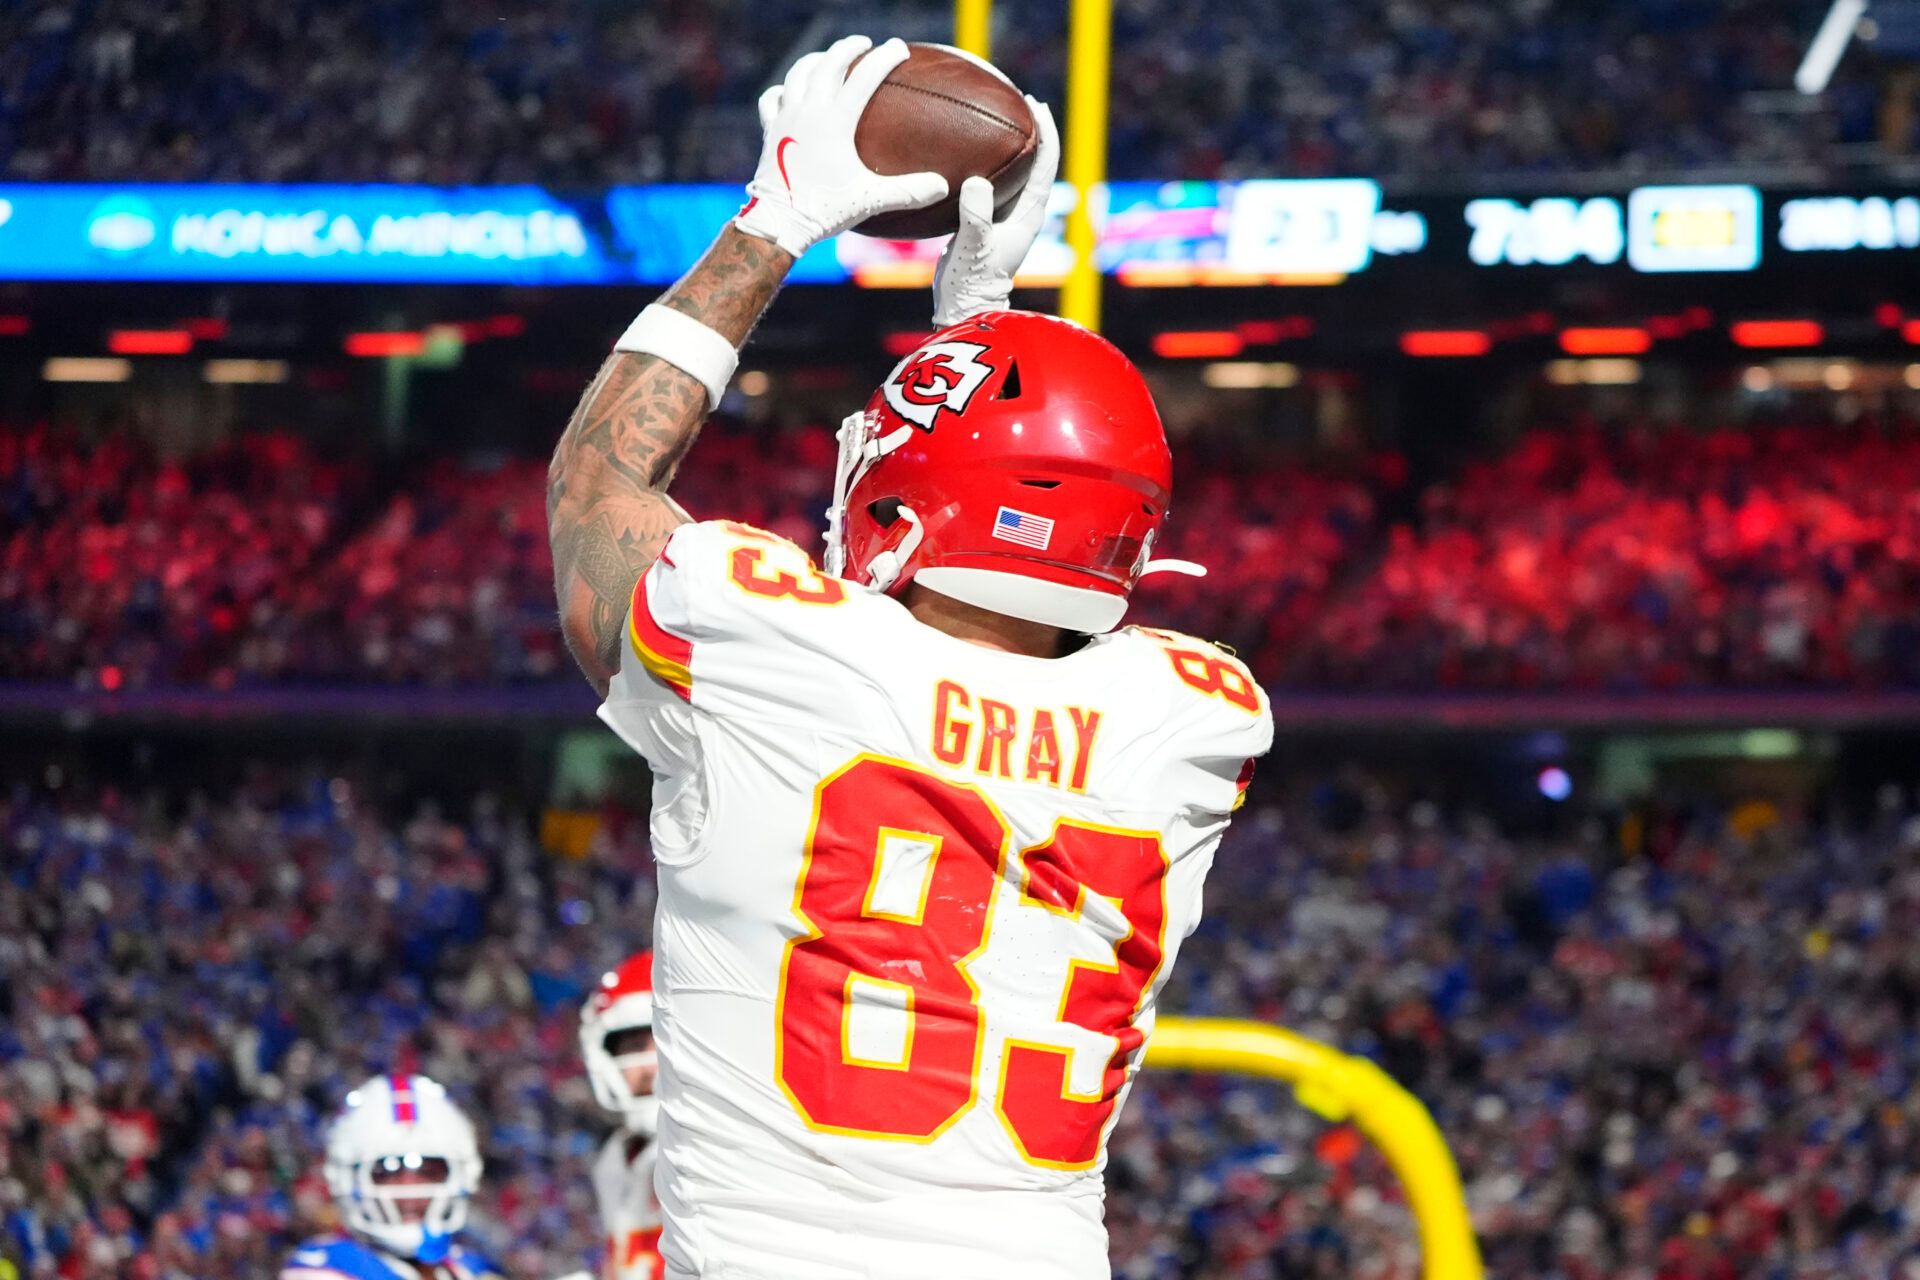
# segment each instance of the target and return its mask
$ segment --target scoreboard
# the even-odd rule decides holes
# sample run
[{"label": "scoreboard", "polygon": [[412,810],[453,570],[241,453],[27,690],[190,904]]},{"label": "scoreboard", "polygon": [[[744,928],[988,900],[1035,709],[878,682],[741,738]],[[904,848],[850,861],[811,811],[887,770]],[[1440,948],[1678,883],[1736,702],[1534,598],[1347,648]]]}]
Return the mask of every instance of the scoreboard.
[{"label": "scoreboard", "polygon": [[[1391,193],[1370,178],[1115,182],[1090,192],[1101,269],[1123,286],[1335,286],[1364,276],[1418,283],[1588,274],[1616,278],[1753,274],[1818,260],[1835,273],[1856,262],[1865,274],[1920,261],[1920,197],[1906,190],[1763,189],[1749,184],[1645,185],[1615,191],[1493,190],[1462,194]],[[567,285],[669,283],[689,267],[741,199],[732,185],[626,187],[575,194],[530,186],[494,188],[194,185],[107,186],[0,184],[0,280],[129,280]],[[797,282],[921,288],[929,281],[940,243],[879,241],[848,234],[807,254],[794,273]],[[1063,183],[1054,192],[1047,228],[1028,261],[1023,283],[1051,284],[1071,265],[1063,223],[1082,195]]]}]

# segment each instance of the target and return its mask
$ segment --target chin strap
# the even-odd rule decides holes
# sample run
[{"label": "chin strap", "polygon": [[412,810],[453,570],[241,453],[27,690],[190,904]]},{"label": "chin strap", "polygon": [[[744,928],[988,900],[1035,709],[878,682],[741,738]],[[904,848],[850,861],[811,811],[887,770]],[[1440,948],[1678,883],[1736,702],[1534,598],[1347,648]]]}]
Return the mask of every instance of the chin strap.
[{"label": "chin strap", "polygon": [[422,1244],[415,1254],[415,1260],[428,1265],[436,1265],[445,1261],[451,1251],[452,1237],[430,1232],[424,1234]]},{"label": "chin strap", "polygon": [[890,590],[923,540],[925,531],[920,518],[910,507],[903,504],[898,508],[898,520],[908,527],[904,535],[886,549],[874,556],[868,567],[872,586],[883,593]]}]

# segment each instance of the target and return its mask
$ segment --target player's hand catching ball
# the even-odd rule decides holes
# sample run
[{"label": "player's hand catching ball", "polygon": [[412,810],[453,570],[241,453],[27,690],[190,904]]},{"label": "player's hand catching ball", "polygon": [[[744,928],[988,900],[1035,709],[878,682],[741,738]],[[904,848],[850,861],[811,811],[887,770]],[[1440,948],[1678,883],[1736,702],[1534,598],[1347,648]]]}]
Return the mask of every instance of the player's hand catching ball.
[{"label": "player's hand catching ball", "polygon": [[783,82],[763,92],[758,105],[764,132],[762,157],[748,191],[751,198],[734,222],[742,232],[772,241],[797,259],[812,246],[878,214],[922,207],[943,199],[949,193],[946,178],[931,172],[886,176],[875,173],[859,158],[854,134],[866,106],[882,82],[910,54],[904,41],[892,38],[875,49],[867,36],[851,36],[796,61]]},{"label": "player's hand catching ball", "polygon": [[942,328],[986,311],[1008,308],[1014,277],[1044,225],[1049,200],[1057,173],[1060,151],[1057,130],[1049,108],[1029,95],[1026,100],[1036,123],[1037,141],[1031,172],[1013,208],[1003,223],[994,223],[995,194],[991,182],[983,177],[970,177],[960,186],[958,230],[938,262],[934,285],[934,324]]}]

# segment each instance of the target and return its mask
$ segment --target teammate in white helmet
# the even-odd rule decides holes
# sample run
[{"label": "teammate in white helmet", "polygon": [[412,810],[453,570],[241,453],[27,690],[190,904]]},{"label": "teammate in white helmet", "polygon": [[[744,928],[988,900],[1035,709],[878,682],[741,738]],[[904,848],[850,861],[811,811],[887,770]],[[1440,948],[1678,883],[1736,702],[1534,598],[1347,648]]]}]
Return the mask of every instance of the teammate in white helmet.
[{"label": "teammate in white helmet", "polygon": [[473,1126],[436,1082],[424,1076],[400,1073],[372,1078],[350,1093],[327,1135],[324,1173],[347,1233],[311,1240],[289,1255],[279,1280],[489,1280],[503,1275],[498,1268],[458,1241],[483,1168]]},{"label": "teammate in white helmet", "polygon": [[962,184],[959,229],[937,269],[933,333],[844,425],[823,565],[792,543],[738,523],[693,521],[665,492],[703,417],[721,398],[743,342],[799,255],[878,213],[928,204],[947,193],[939,174],[877,175],[860,160],[853,136],[870,97],[908,50],[855,37],[804,58],[761,101],[764,151],[746,206],[692,271],[631,325],[584,398],[554,455],[548,501],[561,616],[573,654],[605,701],[599,715],[653,766],[652,846],[659,868],[654,1004],[661,1096],[657,1185],[667,1280],[1105,1280],[1104,1153],[1181,942],[1197,924],[1203,876],[1273,729],[1265,695],[1234,656],[1195,638],[1120,623],[1137,580],[1169,565],[1151,557],[1172,500],[1171,453],[1145,380],[1115,347],[1074,324],[1006,308],[1015,272],[1044,220],[1058,153],[1046,108],[1031,104],[1042,139],[1029,183],[1001,223],[985,178]]},{"label": "teammate in white helmet", "polygon": [[653,1187],[659,1102],[655,1092],[657,1057],[653,1040],[652,952],[640,952],[606,974],[581,1009],[580,1040],[588,1077],[597,1102],[621,1121],[605,1142],[593,1168],[594,1191],[607,1238],[603,1280],[661,1280],[665,1268],[657,1248],[663,1219]]}]

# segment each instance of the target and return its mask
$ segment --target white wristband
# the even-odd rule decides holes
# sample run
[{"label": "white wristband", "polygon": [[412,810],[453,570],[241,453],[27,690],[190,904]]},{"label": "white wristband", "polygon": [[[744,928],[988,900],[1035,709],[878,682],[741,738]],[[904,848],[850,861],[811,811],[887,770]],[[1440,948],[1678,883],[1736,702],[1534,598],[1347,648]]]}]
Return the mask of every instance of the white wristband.
[{"label": "white wristband", "polygon": [[698,320],[663,305],[655,304],[645,307],[613,346],[616,351],[654,355],[702,382],[709,396],[709,408],[717,408],[738,364],[738,351],[726,338]]}]

